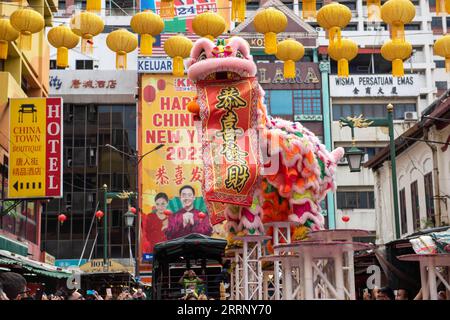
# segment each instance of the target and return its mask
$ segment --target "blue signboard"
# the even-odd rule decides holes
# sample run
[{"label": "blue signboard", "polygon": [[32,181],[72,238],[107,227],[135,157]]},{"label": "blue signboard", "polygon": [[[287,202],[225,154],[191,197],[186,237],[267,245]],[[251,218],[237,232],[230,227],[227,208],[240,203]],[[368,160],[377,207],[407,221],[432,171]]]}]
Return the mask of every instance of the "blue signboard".
[{"label": "blue signboard", "polygon": [[65,268],[72,266],[76,266],[80,265],[80,266],[86,263],[87,263],[88,260],[86,259],[82,259],[79,265],[79,259],[57,259],[55,262],[55,266]]},{"label": "blue signboard", "polygon": [[145,253],[144,253],[142,257],[142,261],[145,262],[149,262],[153,260],[153,254]]}]

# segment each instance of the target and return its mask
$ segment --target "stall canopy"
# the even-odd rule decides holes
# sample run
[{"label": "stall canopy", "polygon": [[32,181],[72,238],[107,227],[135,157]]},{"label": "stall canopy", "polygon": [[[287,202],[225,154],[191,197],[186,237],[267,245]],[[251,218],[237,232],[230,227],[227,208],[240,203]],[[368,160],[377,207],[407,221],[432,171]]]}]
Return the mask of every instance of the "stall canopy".
[{"label": "stall canopy", "polygon": [[220,261],[222,256],[223,256],[227,241],[222,239],[211,238],[201,234],[195,234],[195,233],[176,239],[156,244],[154,248],[154,261],[158,261],[160,263],[167,263],[179,261],[180,257],[183,257],[187,259],[195,259],[206,258]]},{"label": "stall canopy", "polygon": [[19,268],[44,276],[60,279],[68,278],[72,273],[61,268],[48,264],[30,259],[26,257],[9,252],[10,251],[0,250],[0,266],[4,266],[11,269],[11,270]]}]

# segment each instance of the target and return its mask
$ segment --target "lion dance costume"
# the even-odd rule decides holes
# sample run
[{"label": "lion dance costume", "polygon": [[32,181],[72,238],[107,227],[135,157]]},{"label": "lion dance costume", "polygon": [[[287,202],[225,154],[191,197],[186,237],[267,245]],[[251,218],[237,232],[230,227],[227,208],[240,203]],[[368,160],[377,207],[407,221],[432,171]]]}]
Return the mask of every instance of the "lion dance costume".
[{"label": "lion dance costume", "polygon": [[201,120],[202,156],[204,167],[203,193],[211,212],[222,215],[226,222],[226,230],[230,239],[235,235],[251,235],[272,234],[272,230],[265,231],[263,224],[268,222],[283,221],[297,222],[299,226],[291,229],[294,241],[303,238],[308,230],[320,230],[324,228],[324,219],[321,213],[320,203],[325,197],[328,191],[335,189],[334,175],[337,163],[345,151],[340,147],[330,153],[314,134],[300,124],[269,116],[264,101],[264,92],[256,78],[256,67],[248,44],[243,38],[233,37],[227,40],[220,39],[215,43],[205,38],[197,40],[191,52],[188,71],[188,77],[196,84],[197,96],[188,106],[189,111]]}]

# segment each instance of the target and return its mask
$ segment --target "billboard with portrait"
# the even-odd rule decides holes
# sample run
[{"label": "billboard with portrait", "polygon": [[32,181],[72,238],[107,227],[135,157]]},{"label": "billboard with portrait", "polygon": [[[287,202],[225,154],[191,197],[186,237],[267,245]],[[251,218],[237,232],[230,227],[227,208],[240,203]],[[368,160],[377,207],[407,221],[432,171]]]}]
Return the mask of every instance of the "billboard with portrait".
[{"label": "billboard with portrait", "polygon": [[162,144],[163,146],[143,158],[140,164],[140,173],[142,201],[141,222],[141,255],[152,253],[154,244],[173,239],[192,233],[200,233],[208,236],[223,237],[223,219],[210,214],[202,195],[201,184],[203,176],[203,166],[201,158],[201,143],[197,129],[200,124],[194,121],[193,115],[188,112],[186,107],[195,95],[193,83],[185,77],[180,78],[167,74],[145,74],[141,76],[140,127],[139,136],[141,154],[144,155]]}]

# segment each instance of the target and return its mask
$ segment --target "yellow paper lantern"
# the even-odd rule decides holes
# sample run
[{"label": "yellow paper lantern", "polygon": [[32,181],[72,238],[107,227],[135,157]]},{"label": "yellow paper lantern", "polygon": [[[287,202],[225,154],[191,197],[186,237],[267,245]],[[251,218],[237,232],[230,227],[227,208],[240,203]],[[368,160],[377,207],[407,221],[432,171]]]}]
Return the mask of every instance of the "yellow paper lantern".
[{"label": "yellow paper lantern", "polygon": [[288,23],[287,18],[284,13],[279,10],[272,8],[266,8],[268,9],[259,10],[255,16],[253,22],[255,28],[257,32],[264,34],[265,52],[267,54],[275,54],[277,51],[277,33],[283,32],[286,28]]},{"label": "yellow paper lantern", "polygon": [[340,43],[341,39],[341,30],[350,22],[352,15],[351,11],[347,6],[335,2],[333,2],[322,7],[317,13],[317,21],[320,26],[328,31],[328,33],[330,40],[330,45],[332,45],[336,42]]},{"label": "yellow paper lantern", "polygon": [[10,23],[16,30],[20,32],[19,41],[19,47],[23,50],[31,50],[32,46],[32,34],[40,32],[44,28],[45,24],[44,18],[41,14],[34,10],[29,8],[22,8],[13,12],[10,17]]},{"label": "yellow paper lantern", "polygon": [[295,40],[291,39],[287,39],[278,43],[276,57],[280,60],[284,61],[284,78],[295,78],[296,72],[295,62],[299,61],[304,55],[305,51],[304,46],[299,42]]},{"label": "yellow paper lantern", "polygon": [[390,25],[391,32],[391,36],[392,40],[397,40],[395,39],[403,40],[405,39],[404,28],[404,24],[410,23],[415,17],[416,11],[415,7],[410,0],[389,0],[383,4],[381,8],[381,19],[386,23]]},{"label": "yellow paper lantern", "polygon": [[445,64],[447,73],[448,72],[450,72],[450,34],[447,34],[436,41],[434,45],[434,54],[442,57],[445,58]]},{"label": "yellow paper lantern", "polygon": [[104,23],[102,19],[94,13],[83,11],[73,16],[70,22],[70,27],[74,33],[82,38],[81,47],[82,53],[92,54],[93,48],[93,37],[94,37],[102,32],[104,28]]},{"label": "yellow paper lantern", "polygon": [[226,23],[223,17],[218,14],[211,12],[207,12],[200,14],[195,17],[192,22],[192,26],[194,33],[199,36],[208,38],[212,41],[219,36],[225,32],[226,27]]},{"label": "yellow paper lantern", "polygon": [[9,19],[4,18],[0,18],[0,59],[4,60],[7,59],[8,51],[8,43],[15,40],[19,37],[19,33],[15,28],[14,29],[10,23]]},{"label": "yellow paper lantern", "polygon": [[380,21],[381,17],[381,0],[367,0],[368,20],[369,21]]},{"label": "yellow paper lantern", "polygon": [[338,77],[349,77],[349,62],[357,56],[358,52],[358,46],[353,40],[342,38],[340,47],[336,42],[328,47],[328,53],[330,57],[334,60],[338,62]]},{"label": "yellow paper lantern", "polygon": [[164,49],[167,55],[173,59],[173,75],[180,77],[184,76],[184,66],[183,59],[188,58],[193,45],[191,40],[186,37],[181,35],[176,35],[178,36],[173,36],[168,39],[164,43]]},{"label": "yellow paper lantern", "polygon": [[316,16],[316,0],[302,0],[302,15],[303,19],[315,18]]},{"label": "yellow paper lantern", "polygon": [[102,1],[100,0],[86,0],[86,10],[92,12],[100,12],[101,10]]},{"label": "yellow paper lantern", "polygon": [[162,17],[169,18],[173,18],[175,14],[175,10],[174,1],[172,0],[161,0],[160,5],[160,16]]},{"label": "yellow paper lantern", "polygon": [[156,14],[150,10],[147,10],[136,14],[131,20],[130,24],[133,31],[141,35],[140,51],[141,55],[152,56],[152,47],[155,40],[155,36],[159,35],[163,31],[164,27],[164,22],[161,17]]},{"label": "yellow paper lantern", "polygon": [[245,19],[246,7],[246,0],[231,0],[232,2],[231,13],[231,17],[232,21],[241,22],[243,22]]},{"label": "yellow paper lantern", "polygon": [[[450,0],[436,0],[436,15],[440,15],[441,11],[442,12],[442,9],[444,9],[443,11],[446,12],[448,14],[450,14]],[[444,8],[443,7],[444,4]]]},{"label": "yellow paper lantern", "polygon": [[133,51],[137,48],[138,43],[137,38],[134,34],[123,28],[122,28],[109,33],[106,39],[106,44],[110,50],[116,53],[116,69],[127,69],[127,54]]},{"label": "yellow paper lantern", "polygon": [[398,40],[389,40],[382,46],[381,50],[381,54],[384,59],[392,62],[392,75],[395,77],[402,77],[404,74],[403,60],[409,58],[412,52],[412,47],[410,43],[404,41]]},{"label": "yellow paper lantern", "polygon": [[49,30],[48,35],[47,33],[47,38],[49,42],[53,47],[57,48],[57,66],[62,68],[66,68],[69,64],[68,63],[68,50],[73,48],[77,46],[80,38],[75,34],[71,30],[71,29],[63,25],[60,25]]}]

